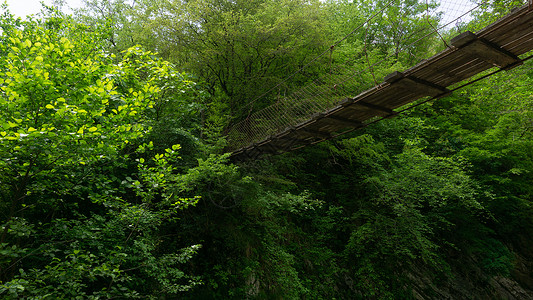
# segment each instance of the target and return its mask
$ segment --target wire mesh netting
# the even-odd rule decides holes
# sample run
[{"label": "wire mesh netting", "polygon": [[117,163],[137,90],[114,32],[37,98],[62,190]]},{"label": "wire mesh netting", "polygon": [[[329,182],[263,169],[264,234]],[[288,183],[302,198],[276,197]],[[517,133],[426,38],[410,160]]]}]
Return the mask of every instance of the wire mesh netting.
[{"label": "wire mesh netting", "polygon": [[[379,84],[384,76],[398,69],[409,67],[449,47],[448,41],[462,31],[476,29],[473,21],[484,12],[491,12],[490,0],[469,1],[459,0],[442,0],[437,2],[429,0],[408,1],[404,0],[392,0],[387,2],[376,1],[376,6],[367,12],[365,20],[353,25],[353,29],[311,62],[322,61],[328,65],[328,71],[320,77],[316,78],[287,96],[277,97],[277,102],[263,109],[250,113],[246,119],[234,125],[228,132],[228,151],[235,151],[268,139],[272,136],[308,120],[315,114],[327,111],[338,105],[344,99],[351,98],[368,89]],[[251,101],[245,109],[252,111],[253,105],[259,98]],[[499,14],[505,14],[514,7],[509,7]],[[269,93],[276,93],[278,85],[272,88]],[[305,71],[305,67],[295,72],[297,73]],[[294,74],[284,80],[290,81]],[[524,1],[515,3],[521,5]]]}]

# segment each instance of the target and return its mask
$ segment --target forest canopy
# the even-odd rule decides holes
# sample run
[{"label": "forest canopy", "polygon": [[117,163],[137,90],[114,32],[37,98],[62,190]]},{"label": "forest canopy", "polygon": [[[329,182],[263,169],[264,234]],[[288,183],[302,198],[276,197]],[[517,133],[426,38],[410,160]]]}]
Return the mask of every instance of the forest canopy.
[{"label": "forest canopy", "polygon": [[[425,12],[438,10],[443,1],[402,0],[400,6],[387,6],[388,1],[216,0],[89,0],[71,15],[61,11],[62,6],[44,7],[40,15],[23,20],[12,15],[4,4],[0,22],[0,297],[7,299],[108,299],[112,298],[185,299],[369,299],[497,298],[522,299],[533,298],[533,206],[533,75],[531,62],[472,84],[448,96],[418,106],[403,114],[333,140],[282,155],[236,164],[225,151],[227,129],[235,122],[324,76],[340,76],[382,62],[350,83],[344,91],[358,92],[372,86],[389,72],[408,67],[446,47],[443,41],[463,30],[481,29],[523,2],[506,0],[485,2],[468,21],[445,30],[442,35],[415,42],[413,34],[442,21],[442,14],[429,17]],[[363,32],[352,29],[378,9],[383,9],[382,19]],[[334,62],[348,61],[346,69],[333,69]]]}]

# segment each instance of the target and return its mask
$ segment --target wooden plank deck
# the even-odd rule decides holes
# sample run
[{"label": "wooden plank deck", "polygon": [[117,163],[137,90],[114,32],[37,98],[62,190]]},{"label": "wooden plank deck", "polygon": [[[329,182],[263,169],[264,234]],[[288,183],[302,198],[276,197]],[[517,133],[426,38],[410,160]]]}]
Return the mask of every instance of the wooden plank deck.
[{"label": "wooden plank deck", "polygon": [[520,56],[533,50],[533,9],[527,6],[516,9],[505,17],[484,28],[476,34],[469,32],[462,33],[451,40],[451,47],[403,72],[395,72],[385,77],[384,82],[354,97],[343,100],[330,110],[314,115],[306,121],[286,129],[261,141],[232,152],[231,158],[238,161],[257,158],[265,154],[278,154],[314,144],[363,127],[376,118],[394,117],[396,109],[424,97],[440,98],[450,94],[448,87],[494,67],[507,70],[520,66],[523,62]]}]

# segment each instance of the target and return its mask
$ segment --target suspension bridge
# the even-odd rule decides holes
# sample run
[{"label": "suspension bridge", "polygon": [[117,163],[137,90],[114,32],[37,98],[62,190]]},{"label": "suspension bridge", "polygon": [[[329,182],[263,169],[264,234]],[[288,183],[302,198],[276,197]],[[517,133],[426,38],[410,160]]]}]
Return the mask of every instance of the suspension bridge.
[{"label": "suspension bridge", "polygon": [[[521,65],[532,57],[529,53],[533,48],[533,4],[531,0],[524,6],[512,9],[504,16],[475,33],[467,31],[458,34],[448,42],[442,36],[449,24],[457,24],[465,15],[474,11],[475,7],[442,25],[430,23],[428,6],[426,29],[442,40],[446,48],[406,70],[393,72],[383,78],[382,82],[353,96],[346,83],[358,76],[362,77],[371,72],[375,82],[376,75],[372,73],[378,63],[368,63],[367,67],[352,74],[341,76],[330,76],[316,80],[312,84],[269,106],[251,114],[244,120],[234,125],[228,133],[228,150],[234,160],[256,159],[263,155],[273,155],[294,150],[331,139],[401,113],[416,106],[438,98],[444,97],[457,90],[502,71],[510,70]],[[368,30],[384,12],[382,8],[351,33],[361,30]],[[416,30],[423,35],[417,42],[429,37],[421,30]]]}]

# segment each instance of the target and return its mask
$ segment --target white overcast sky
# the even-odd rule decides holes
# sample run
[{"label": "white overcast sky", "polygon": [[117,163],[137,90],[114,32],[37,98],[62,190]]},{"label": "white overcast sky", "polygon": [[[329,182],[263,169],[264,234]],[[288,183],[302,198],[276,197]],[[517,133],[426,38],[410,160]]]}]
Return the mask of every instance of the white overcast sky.
[{"label": "white overcast sky", "polygon": [[[42,7],[40,2],[43,2],[48,5],[51,5],[52,1],[53,0],[0,0],[0,4],[5,1],[8,3],[9,10],[15,15],[24,18],[28,15],[32,14],[36,14],[40,11]],[[67,7],[77,8],[82,6],[83,0],[65,0]]]}]

